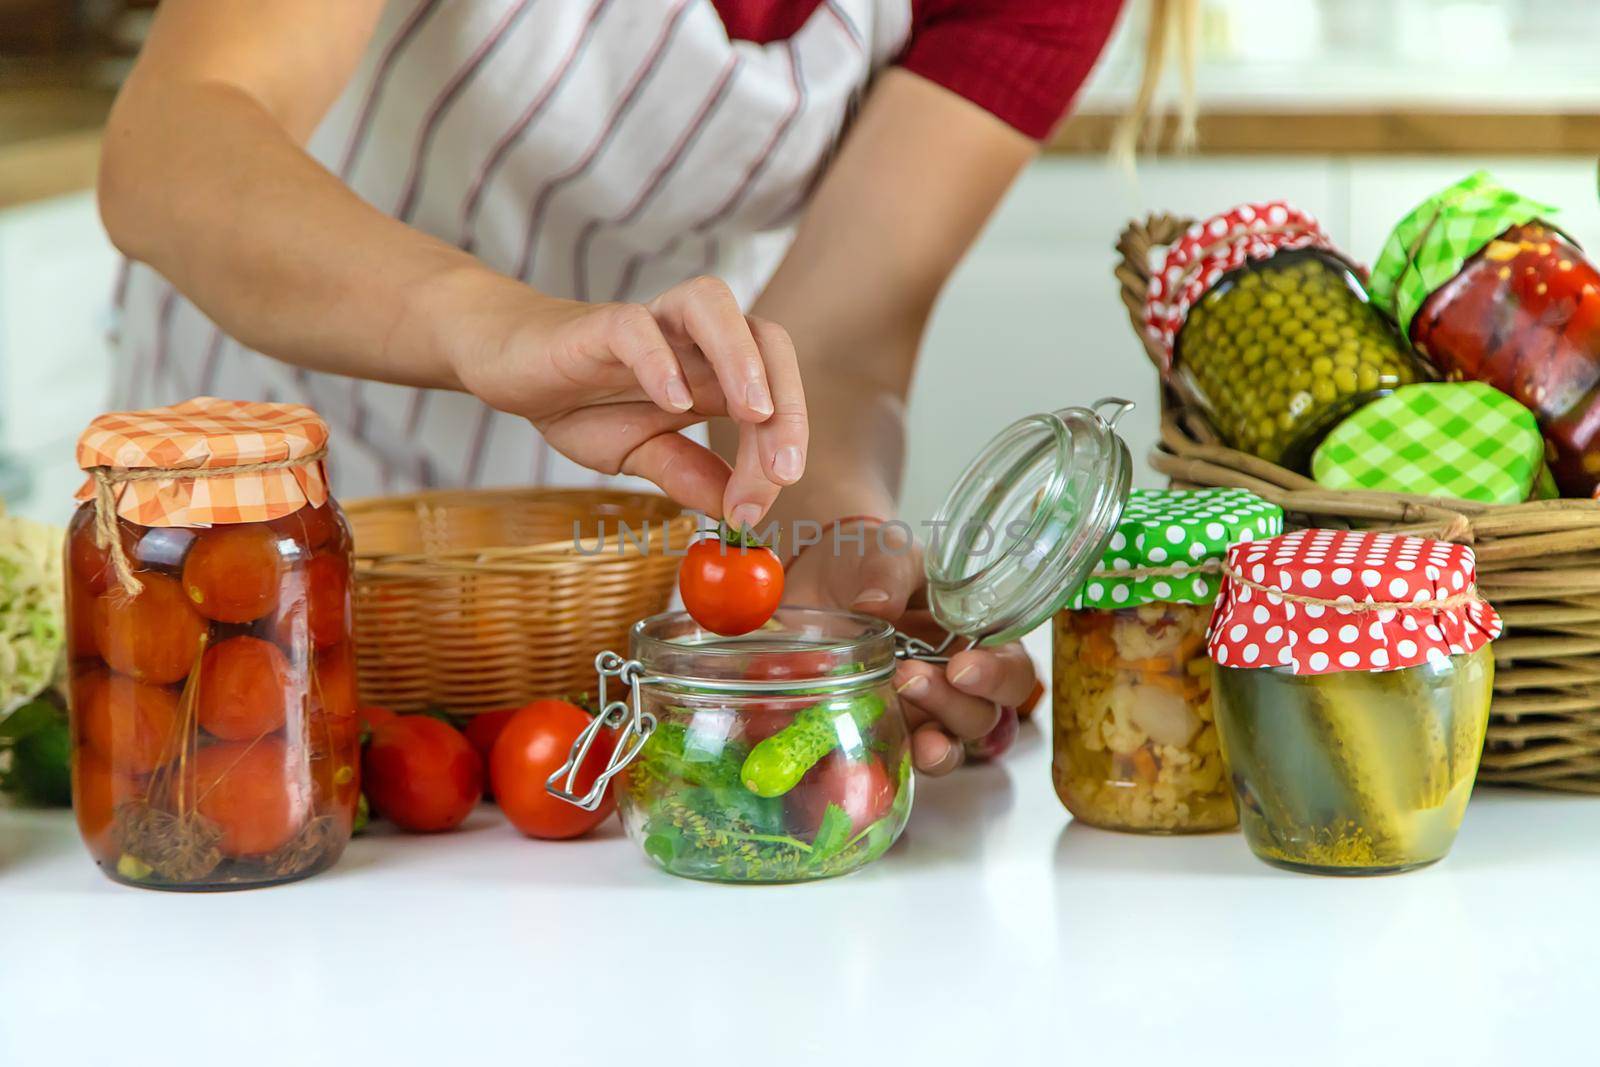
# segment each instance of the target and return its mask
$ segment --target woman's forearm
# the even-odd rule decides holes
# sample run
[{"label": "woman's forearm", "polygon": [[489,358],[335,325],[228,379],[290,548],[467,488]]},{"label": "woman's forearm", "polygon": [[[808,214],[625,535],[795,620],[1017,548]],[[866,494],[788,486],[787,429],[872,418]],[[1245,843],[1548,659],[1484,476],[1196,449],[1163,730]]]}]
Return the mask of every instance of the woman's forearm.
[{"label": "woman's forearm", "polygon": [[240,89],[225,85],[150,78],[131,86],[118,102],[106,130],[100,189],[101,211],[111,240],[130,257],[152,265],[233,337],[263,352],[309,368],[416,385],[459,388],[439,325],[456,277],[491,274],[465,253],[387,217],[363,201],[306,154],[261,104]]}]

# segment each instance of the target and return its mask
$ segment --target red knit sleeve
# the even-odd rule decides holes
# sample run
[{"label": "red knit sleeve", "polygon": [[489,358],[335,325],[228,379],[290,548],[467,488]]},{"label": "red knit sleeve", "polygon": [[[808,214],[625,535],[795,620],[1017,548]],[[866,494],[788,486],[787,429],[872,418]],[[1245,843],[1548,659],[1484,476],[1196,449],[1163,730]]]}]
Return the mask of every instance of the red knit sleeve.
[{"label": "red knit sleeve", "polygon": [[1034,139],[1043,140],[1064,114],[1100,54],[1122,6],[1122,0],[915,0],[911,36],[898,64],[970,100]]}]

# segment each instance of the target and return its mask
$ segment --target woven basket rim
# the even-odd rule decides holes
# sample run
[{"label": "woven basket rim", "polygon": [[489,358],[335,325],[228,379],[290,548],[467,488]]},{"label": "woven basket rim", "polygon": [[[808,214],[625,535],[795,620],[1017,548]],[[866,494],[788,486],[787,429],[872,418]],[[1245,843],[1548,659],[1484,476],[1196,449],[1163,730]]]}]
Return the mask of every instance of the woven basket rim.
[{"label": "woven basket rim", "polygon": [[[649,522],[667,524],[673,532],[694,524],[694,515],[664,495],[643,491],[597,488],[530,487],[430,489],[401,495],[359,498],[341,505],[349,518],[387,514],[403,519],[417,516],[425,509],[443,510],[452,507],[503,509],[527,503],[554,505],[574,512],[585,506],[613,508]],[[358,543],[353,554],[358,568],[367,577],[397,572],[413,577],[430,567],[442,573],[465,570],[484,572],[513,565],[546,564],[568,565],[650,555],[628,541],[621,552],[582,554],[570,537],[523,545],[486,545],[430,552],[364,552]]]}]

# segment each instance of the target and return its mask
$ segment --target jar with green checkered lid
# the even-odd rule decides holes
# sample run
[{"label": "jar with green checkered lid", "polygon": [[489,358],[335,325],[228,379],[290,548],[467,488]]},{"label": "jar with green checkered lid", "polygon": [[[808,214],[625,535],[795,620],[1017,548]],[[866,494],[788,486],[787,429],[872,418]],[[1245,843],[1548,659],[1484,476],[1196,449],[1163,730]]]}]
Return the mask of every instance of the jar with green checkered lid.
[{"label": "jar with green checkered lid", "polygon": [[1324,440],[1312,459],[1316,482],[1332,489],[1395,492],[1496,504],[1515,504],[1540,495],[1546,483],[1545,444],[1534,415],[1515,399],[1486,384],[1474,382],[1416,384],[1404,387],[1351,415]]},{"label": "jar with green checkered lid", "polygon": [[1053,777],[1058,796],[1076,818],[1104,828],[1149,833],[1200,832],[1230,828],[1238,822],[1213,720],[1211,697],[1212,668],[1205,651],[1207,623],[1221,585],[1220,561],[1230,544],[1276,536],[1284,527],[1281,509],[1244,490],[1223,488],[1192,492],[1134,490],[1099,563],[1054,622]]},{"label": "jar with green checkered lid", "polygon": [[1391,323],[1369,304],[1356,267],[1339,252],[1312,217],[1281,202],[1241,206],[1196,225],[1165,250],[1147,288],[1146,325],[1172,379],[1203,408],[1227,445],[1300,472],[1306,469],[1313,449],[1335,424],[1362,405],[1418,379],[1418,366]]},{"label": "jar with green checkered lid", "polygon": [[1557,209],[1507,189],[1480,171],[1428,198],[1395,226],[1374,268],[1372,291],[1444,378],[1482,381],[1512,396],[1533,412],[1550,446],[1554,476],[1564,496],[1583,497],[1600,494],[1600,272],[1572,240],[1549,223]]}]

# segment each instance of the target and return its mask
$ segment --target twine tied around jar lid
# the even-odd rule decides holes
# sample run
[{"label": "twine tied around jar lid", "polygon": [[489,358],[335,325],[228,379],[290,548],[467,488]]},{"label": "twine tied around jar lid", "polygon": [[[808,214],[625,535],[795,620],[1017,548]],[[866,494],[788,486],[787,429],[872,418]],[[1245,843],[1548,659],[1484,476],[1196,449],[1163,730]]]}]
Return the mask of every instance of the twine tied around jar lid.
[{"label": "twine tied around jar lid", "polygon": [[1332,608],[1344,613],[1373,611],[1448,610],[1463,608],[1482,600],[1475,583],[1447,597],[1408,601],[1388,601],[1358,600],[1347,593],[1331,598],[1286,592],[1271,585],[1251,580],[1237,569],[1224,567],[1222,572],[1231,583],[1292,603]]},{"label": "twine tied around jar lid", "polygon": [[137,596],[143,589],[143,584],[134,574],[118,531],[115,486],[131,482],[167,479],[197,479],[223,477],[311,466],[327,458],[327,448],[323,447],[305,455],[278,460],[248,463],[216,468],[141,468],[133,469],[105,466],[90,467],[86,471],[94,482],[94,542],[108,556],[119,585],[128,597]]}]

